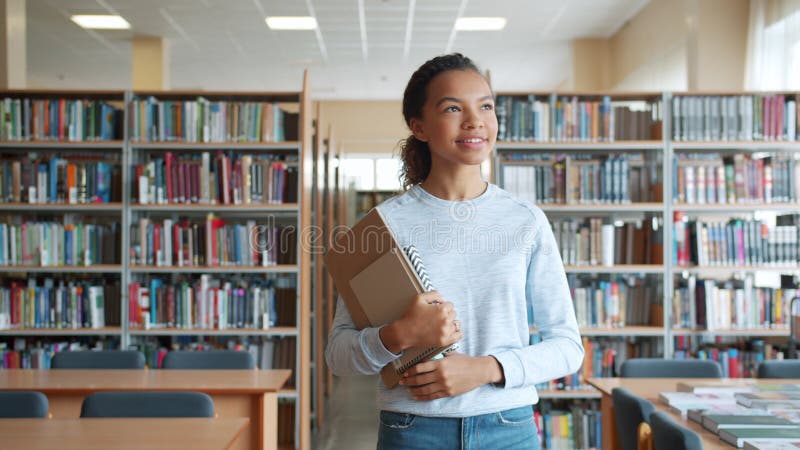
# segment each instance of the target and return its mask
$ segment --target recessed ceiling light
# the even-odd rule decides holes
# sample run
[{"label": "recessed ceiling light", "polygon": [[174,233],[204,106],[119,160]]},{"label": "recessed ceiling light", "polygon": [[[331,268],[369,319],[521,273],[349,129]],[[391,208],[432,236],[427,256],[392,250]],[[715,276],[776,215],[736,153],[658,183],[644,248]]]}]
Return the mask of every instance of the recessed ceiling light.
[{"label": "recessed ceiling light", "polygon": [[501,30],[505,27],[507,20],[503,17],[461,17],[456,20],[455,29],[461,31],[494,31]]},{"label": "recessed ceiling light", "polygon": [[317,22],[314,17],[306,16],[275,16],[273,17],[267,17],[266,20],[267,25],[270,29],[277,30],[313,30],[317,28]]},{"label": "recessed ceiling light", "polygon": [[73,22],[82,27],[88,29],[130,29],[130,24],[125,19],[118,15],[74,15],[70,17]]}]

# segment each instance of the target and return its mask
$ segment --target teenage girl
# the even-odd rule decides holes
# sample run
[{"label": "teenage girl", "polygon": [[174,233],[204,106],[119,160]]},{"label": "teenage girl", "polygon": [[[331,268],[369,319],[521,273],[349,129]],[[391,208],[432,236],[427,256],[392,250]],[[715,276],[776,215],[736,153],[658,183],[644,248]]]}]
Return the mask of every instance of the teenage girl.
[{"label": "teenage girl", "polygon": [[[378,449],[540,449],[532,406],[539,400],[535,385],[577,372],[584,355],[564,269],[548,220],[538,207],[482,180],[480,166],[491,154],[498,134],[493,91],[477,67],[460,53],[431,58],[412,75],[403,95],[403,116],[412,133],[401,146],[404,193],[378,206],[400,246],[415,245],[437,291],[418,295],[401,319],[381,327],[358,330],[340,298],[326,350],[326,360],[335,375],[376,374],[409,347],[446,346],[458,341],[460,348],[441,359],[420,363],[407,371],[396,388],[387,389],[379,382],[376,401],[381,410]],[[528,304],[542,341],[529,345]]]}]

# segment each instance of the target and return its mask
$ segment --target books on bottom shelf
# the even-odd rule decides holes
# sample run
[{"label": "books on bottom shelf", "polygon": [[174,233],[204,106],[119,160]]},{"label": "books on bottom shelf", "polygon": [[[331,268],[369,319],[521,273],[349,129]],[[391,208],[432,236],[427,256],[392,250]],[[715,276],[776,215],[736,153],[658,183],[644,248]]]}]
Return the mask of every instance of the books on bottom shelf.
[{"label": "books on bottom shelf", "polygon": [[602,430],[601,425],[602,414],[594,407],[585,407],[577,405],[572,405],[569,410],[534,410],[534,416],[539,432],[540,444],[549,449],[601,448]]},{"label": "books on bottom shelf", "polygon": [[[51,360],[54,354],[61,351],[70,351],[91,350],[84,339],[77,339],[66,341],[57,341],[43,342],[39,341],[33,342],[31,338],[17,337],[10,346],[8,342],[0,342],[0,369],[49,369],[51,365]],[[119,348],[119,342],[114,340],[99,339],[93,340],[92,349],[112,349]]]}]

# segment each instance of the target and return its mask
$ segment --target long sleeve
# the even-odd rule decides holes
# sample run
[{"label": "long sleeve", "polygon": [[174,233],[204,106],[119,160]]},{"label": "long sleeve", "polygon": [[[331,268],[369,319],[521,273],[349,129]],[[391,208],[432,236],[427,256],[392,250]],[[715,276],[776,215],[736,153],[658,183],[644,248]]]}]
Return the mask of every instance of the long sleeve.
[{"label": "long sleeve", "polygon": [[379,373],[384,366],[400,356],[392,353],[385,347],[380,339],[379,332],[380,328],[367,328],[360,330],[356,329],[348,310],[340,296],[337,302],[335,317],[328,338],[328,342],[325,353],[326,361],[333,373],[339,376],[354,375],[371,375]]},{"label": "long sleeve", "polygon": [[541,342],[520,348],[507,350],[493,355],[503,367],[506,389],[530,386],[562,377],[577,372],[583,360],[584,353],[569,289],[562,261],[553,234],[543,213],[538,211],[536,222],[538,225],[534,239],[527,271],[526,288],[526,301],[533,306],[534,325],[541,334]]}]

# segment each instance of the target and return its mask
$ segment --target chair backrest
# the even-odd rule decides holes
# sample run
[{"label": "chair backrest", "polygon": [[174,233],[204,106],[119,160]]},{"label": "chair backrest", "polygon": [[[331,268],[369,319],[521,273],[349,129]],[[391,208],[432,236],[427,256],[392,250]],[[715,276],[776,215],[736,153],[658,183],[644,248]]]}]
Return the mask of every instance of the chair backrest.
[{"label": "chair backrest", "polygon": [[171,351],[166,354],[163,359],[162,368],[167,369],[255,369],[255,361],[253,357],[250,353],[242,351],[222,350],[214,350],[212,351]]},{"label": "chair backrest", "polygon": [[48,414],[49,404],[47,397],[43,394],[39,392],[25,391],[0,391],[0,418],[46,418]]},{"label": "chair backrest", "polygon": [[145,364],[145,358],[141,352],[133,350],[103,350],[101,351],[67,351],[57,352],[53,357],[51,364],[51,369],[143,369]]},{"label": "chair backrest", "polygon": [[703,448],[701,440],[697,433],[681,425],[674,421],[664,412],[656,412],[650,415],[650,425],[653,436],[654,450],[702,450]]},{"label": "chair backrest", "polygon": [[657,358],[636,358],[627,360],[622,364],[621,371],[621,377],[660,378],[722,378],[722,370],[717,362],[709,360],[668,360]]},{"label": "chair backrest", "polygon": [[124,417],[128,418],[143,417],[159,418],[168,417],[214,417],[214,405],[211,397],[203,393],[182,391],[178,392],[164,391],[110,391],[108,392],[99,392],[91,394],[84,399],[81,410],[81,417],[93,417],[97,418],[114,417]]},{"label": "chair backrest", "polygon": [[758,367],[757,374],[757,378],[800,378],[800,360],[768,360],[760,363]]},{"label": "chair backrest", "polygon": [[627,389],[623,388],[615,388],[611,391],[617,430],[622,450],[636,450],[638,446],[637,443],[637,436],[639,425],[643,422],[647,422],[650,415],[655,409],[652,403],[642,398],[635,395]]}]

